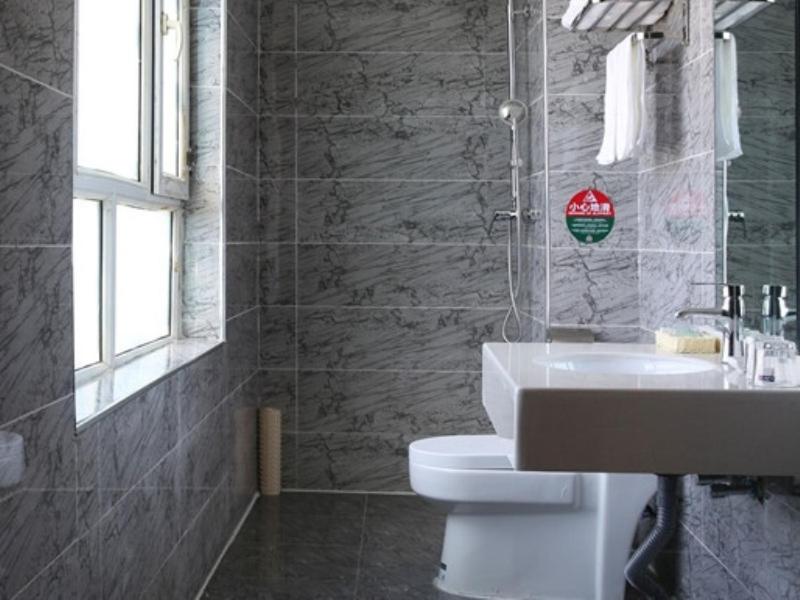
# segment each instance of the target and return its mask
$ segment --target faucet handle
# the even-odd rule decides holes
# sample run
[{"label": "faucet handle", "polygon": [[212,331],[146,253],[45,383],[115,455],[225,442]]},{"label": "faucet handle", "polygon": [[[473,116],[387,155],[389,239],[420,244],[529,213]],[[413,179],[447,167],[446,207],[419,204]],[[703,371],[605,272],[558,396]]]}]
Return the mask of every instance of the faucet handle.
[{"label": "faucet handle", "polygon": [[788,290],[787,286],[766,284],[762,286],[762,297],[771,297],[784,299],[788,298]]},{"label": "faucet handle", "polygon": [[496,210],[494,213],[489,225],[488,234],[490,237],[494,229],[495,223],[499,220],[507,221],[511,221],[515,219],[517,215],[516,211],[504,210]]}]

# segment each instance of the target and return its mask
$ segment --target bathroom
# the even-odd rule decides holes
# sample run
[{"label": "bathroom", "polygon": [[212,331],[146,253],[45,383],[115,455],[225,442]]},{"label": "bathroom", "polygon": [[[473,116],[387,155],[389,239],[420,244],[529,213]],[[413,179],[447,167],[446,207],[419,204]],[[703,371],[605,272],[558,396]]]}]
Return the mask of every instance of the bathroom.
[{"label": "bathroom", "polygon": [[[0,4],[0,577],[0,599],[555,598],[800,599],[800,505],[797,388],[737,383],[765,356],[763,338],[732,339],[726,307],[746,326],[797,342],[796,7],[792,0],[597,0],[216,0],[11,0]],[[471,493],[492,496],[473,516],[445,476],[463,473],[418,441],[462,440],[463,457],[487,459]],[[625,158],[597,161],[613,126],[607,89],[639,119]],[[626,587],[629,561],[666,519],[671,524],[647,562]],[[712,342],[714,354],[692,356],[655,351],[656,332],[675,344]],[[588,221],[568,215],[568,207],[588,191],[607,212]],[[458,528],[471,515],[492,527],[462,543]],[[619,47],[631,57],[626,69],[609,73],[607,59]],[[482,556],[474,583],[458,587],[459,567],[472,564]],[[625,370],[646,367],[680,371],[646,376]],[[627,484],[637,492],[613,498]],[[495,449],[482,456],[481,439]]]}]

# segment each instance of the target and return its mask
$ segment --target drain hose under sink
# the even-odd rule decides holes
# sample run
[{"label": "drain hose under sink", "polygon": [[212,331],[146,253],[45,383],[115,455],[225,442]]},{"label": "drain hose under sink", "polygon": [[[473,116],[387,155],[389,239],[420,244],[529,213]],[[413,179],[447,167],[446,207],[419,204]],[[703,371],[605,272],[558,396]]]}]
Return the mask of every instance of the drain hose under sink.
[{"label": "drain hose under sink", "polygon": [[670,541],[676,531],[678,523],[678,483],[681,477],[677,476],[658,475],[656,524],[646,538],[636,550],[626,566],[625,575],[628,582],[637,590],[653,600],[670,600],[670,596],[656,580],[649,567]]}]

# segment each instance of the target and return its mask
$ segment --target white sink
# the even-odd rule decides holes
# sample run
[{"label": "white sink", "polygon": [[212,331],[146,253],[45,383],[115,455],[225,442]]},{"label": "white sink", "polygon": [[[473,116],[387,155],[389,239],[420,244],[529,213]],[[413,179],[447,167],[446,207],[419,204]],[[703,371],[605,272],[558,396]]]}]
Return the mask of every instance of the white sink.
[{"label": "white sink", "polygon": [[512,464],[518,470],[581,472],[747,475],[800,475],[800,389],[767,389],[750,387],[739,373],[723,367],[717,357],[686,357],[659,353],[654,346],[634,344],[491,344],[483,345],[483,403],[499,436],[512,439]]},{"label": "white sink", "polygon": [[611,352],[607,353],[578,353],[555,356],[534,360],[540,364],[549,368],[595,374],[650,375],[680,375],[714,370],[717,366],[707,360],[675,356],[664,356],[640,353],[626,353]]}]

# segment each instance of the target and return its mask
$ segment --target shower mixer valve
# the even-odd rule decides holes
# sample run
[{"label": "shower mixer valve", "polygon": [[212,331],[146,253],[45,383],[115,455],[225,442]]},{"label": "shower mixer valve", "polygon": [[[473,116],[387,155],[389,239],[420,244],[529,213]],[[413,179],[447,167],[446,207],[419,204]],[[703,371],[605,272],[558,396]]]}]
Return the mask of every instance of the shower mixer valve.
[{"label": "shower mixer valve", "polygon": [[526,209],[524,210],[498,210],[494,212],[490,225],[489,233],[491,233],[497,221],[512,221],[521,218],[533,222],[541,217],[541,210],[533,209]]},{"label": "shower mixer valve", "polygon": [[503,221],[512,221],[518,217],[517,211],[507,210],[498,210],[494,212],[490,225],[489,231],[491,232],[495,224],[498,220]]}]

